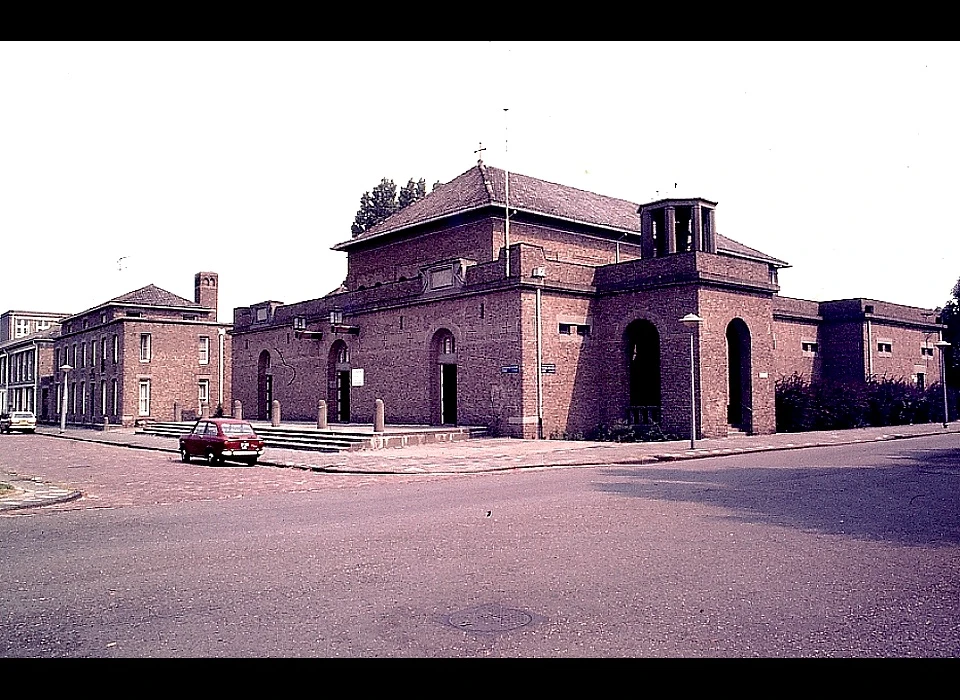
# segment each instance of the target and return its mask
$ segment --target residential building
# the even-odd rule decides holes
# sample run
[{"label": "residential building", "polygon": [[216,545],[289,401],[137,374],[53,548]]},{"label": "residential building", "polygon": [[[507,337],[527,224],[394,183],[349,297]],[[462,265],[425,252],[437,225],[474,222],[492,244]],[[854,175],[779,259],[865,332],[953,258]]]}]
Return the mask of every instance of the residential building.
[{"label": "residential building", "polygon": [[65,317],[53,348],[55,373],[52,384],[55,390],[54,402],[46,411],[58,420],[66,405],[66,422],[79,425],[120,424],[125,426],[199,416],[205,407],[212,414],[218,405],[228,406],[230,402],[230,338],[226,333],[230,326],[217,322],[218,274],[211,272],[200,272],[195,275],[195,293],[192,301],[150,284],[79,313]]}]

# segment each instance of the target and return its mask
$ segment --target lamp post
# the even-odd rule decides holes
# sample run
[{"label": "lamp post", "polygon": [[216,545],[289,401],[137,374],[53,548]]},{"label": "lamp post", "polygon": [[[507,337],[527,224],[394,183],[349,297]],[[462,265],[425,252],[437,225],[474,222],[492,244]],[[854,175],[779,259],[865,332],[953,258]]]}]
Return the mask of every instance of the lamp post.
[{"label": "lamp post", "polygon": [[943,425],[944,429],[948,427],[948,406],[947,389],[945,367],[945,356],[946,348],[952,344],[947,341],[941,340],[934,343],[935,347],[939,348],[940,358],[940,378],[943,389],[943,406],[944,412]]},{"label": "lamp post", "polygon": [[690,330],[690,375],[691,409],[690,440],[690,450],[695,449],[696,429],[696,408],[695,375],[694,337],[703,319],[692,312],[680,319],[680,322]]},{"label": "lamp post", "polygon": [[68,364],[64,364],[60,368],[63,372],[62,399],[61,405],[60,428],[60,433],[65,432],[68,387],[67,378],[68,372],[73,368]]}]

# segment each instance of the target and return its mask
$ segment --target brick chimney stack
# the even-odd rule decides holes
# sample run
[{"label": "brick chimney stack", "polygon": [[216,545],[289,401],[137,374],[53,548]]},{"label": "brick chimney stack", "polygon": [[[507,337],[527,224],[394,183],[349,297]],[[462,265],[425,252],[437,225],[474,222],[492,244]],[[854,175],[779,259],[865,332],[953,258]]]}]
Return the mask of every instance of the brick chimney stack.
[{"label": "brick chimney stack", "polygon": [[203,306],[213,309],[214,313],[213,318],[216,318],[216,314],[218,302],[218,274],[214,272],[198,272],[195,276],[195,302]]}]

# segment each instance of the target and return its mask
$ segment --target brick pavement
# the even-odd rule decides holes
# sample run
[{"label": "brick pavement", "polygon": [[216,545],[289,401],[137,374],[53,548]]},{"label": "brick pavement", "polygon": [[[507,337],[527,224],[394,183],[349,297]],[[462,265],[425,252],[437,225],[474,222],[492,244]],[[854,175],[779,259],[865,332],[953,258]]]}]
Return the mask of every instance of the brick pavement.
[{"label": "brick pavement", "polygon": [[[696,449],[690,449],[689,441],[637,443],[609,443],[550,440],[520,440],[509,438],[484,438],[454,442],[332,454],[276,448],[267,448],[260,462],[263,466],[338,474],[371,475],[448,475],[537,468],[618,465],[634,465],[750,452],[783,450],[908,438],[945,433],[960,434],[960,422],[952,422],[945,429],[941,423],[834,431],[732,437],[696,441]],[[61,435],[57,428],[41,427],[37,433],[66,440],[117,445],[137,450],[177,453],[178,444],[175,438],[146,435],[130,430],[103,431],[69,428]],[[0,480],[15,486],[14,494],[0,499],[0,512],[78,498],[79,492],[51,485],[27,477],[0,474]]]}]

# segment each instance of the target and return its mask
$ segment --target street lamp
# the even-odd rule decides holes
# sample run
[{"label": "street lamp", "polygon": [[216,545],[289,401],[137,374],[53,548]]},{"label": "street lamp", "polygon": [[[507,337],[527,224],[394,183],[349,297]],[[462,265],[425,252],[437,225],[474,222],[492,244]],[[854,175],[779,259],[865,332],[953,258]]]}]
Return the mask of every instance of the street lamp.
[{"label": "street lamp", "polygon": [[939,348],[940,356],[940,378],[943,389],[943,406],[944,412],[943,425],[944,429],[948,427],[948,409],[947,388],[945,368],[945,356],[946,348],[952,344],[947,341],[941,340],[934,343],[935,347]]},{"label": "street lamp", "polygon": [[63,364],[60,368],[63,372],[62,399],[60,422],[60,434],[65,431],[67,404],[67,393],[68,389],[67,378],[67,373],[73,368],[68,364]]},{"label": "street lamp", "polygon": [[692,312],[678,320],[690,330],[690,379],[691,401],[691,415],[690,448],[691,450],[695,449],[696,427],[696,408],[695,375],[694,337],[703,319]]}]

